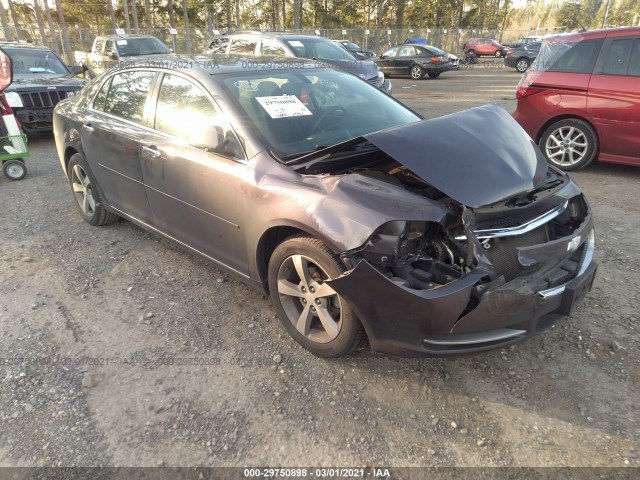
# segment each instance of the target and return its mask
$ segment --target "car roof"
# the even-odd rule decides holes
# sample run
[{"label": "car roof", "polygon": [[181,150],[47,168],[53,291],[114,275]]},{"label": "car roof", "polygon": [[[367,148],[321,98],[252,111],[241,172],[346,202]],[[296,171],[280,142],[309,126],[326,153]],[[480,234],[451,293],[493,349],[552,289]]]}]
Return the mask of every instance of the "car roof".
[{"label": "car roof", "polygon": [[[190,71],[194,77],[243,72],[247,72],[247,57],[232,54],[188,55],[165,55],[143,56],[127,58],[126,69],[121,66],[112,67],[109,72],[134,68],[158,68],[173,71]],[[260,69],[252,71],[260,72],[290,70],[324,69],[318,62],[310,59],[297,58],[293,63],[291,57],[263,56],[253,56],[249,58],[253,65],[259,65]],[[327,65],[327,69],[331,67]]]},{"label": "car roof", "polygon": [[555,41],[562,41],[576,39],[585,39],[604,38],[604,37],[612,34],[619,35],[640,35],[640,27],[623,27],[619,28],[615,28],[592,30],[579,32],[563,33],[549,36],[545,36],[543,40],[548,41],[548,40]]},{"label": "car roof", "polygon": [[146,35],[134,33],[130,34],[126,33],[128,34],[120,35],[115,34],[111,35],[99,35],[95,38],[104,38],[108,39],[121,38],[159,38],[152,35]]},{"label": "car roof", "polygon": [[28,49],[37,50],[52,51],[47,47],[33,44],[24,42],[6,41],[0,41],[0,46],[4,48],[23,48]]},{"label": "car roof", "polygon": [[268,32],[248,31],[246,32],[239,32],[219,35],[215,35],[212,39],[219,38],[225,38],[247,36],[256,36],[278,38],[284,38],[294,40],[301,40],[310,39],[322,41],[332,41],[332,40],[322,36],[316,35],[307,35],[295,33],[287,32]]}]

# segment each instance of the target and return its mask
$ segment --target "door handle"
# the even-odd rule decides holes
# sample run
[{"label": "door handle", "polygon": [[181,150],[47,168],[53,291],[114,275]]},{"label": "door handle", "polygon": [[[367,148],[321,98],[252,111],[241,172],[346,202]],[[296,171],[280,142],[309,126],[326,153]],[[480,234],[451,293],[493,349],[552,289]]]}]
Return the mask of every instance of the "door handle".
[{"label": "door handle", "polygon": [[83,130],[84,130],[88,133],[92,133],[94,131],[94,127],[93,127],[90,125],[83,125]]},{"label": "door handle", "polygon": [[151,158],[154,159],[160,157],[161,153],[155,146],[142,146],[142,150]]}]

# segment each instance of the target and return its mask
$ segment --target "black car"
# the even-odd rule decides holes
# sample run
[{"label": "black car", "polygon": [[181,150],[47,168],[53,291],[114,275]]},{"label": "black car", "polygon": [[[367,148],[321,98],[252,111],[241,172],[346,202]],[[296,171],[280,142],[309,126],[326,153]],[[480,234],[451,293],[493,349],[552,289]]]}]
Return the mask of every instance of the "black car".
[{"label": "black car", "polygon": [[211,39],[205,51],[206,54],[224,54],[270,56],[295,57],[311,59],[331,65],[360,77],[373,85],[390,94],[392,89],[391,81],[385,80],[384,75],[373,61],[359,59],[329,39],[319,36],[278,33],[273,32],[259,33],[252,32],[218,36]]},{"label": "black car", "polygon": [[553,325],[587,293],[595,276],[593,223],[590,207],[576,184],[564,173],[548,165],[542,153],[506,110],[492,104],[428,121],[371,85],[350,74],[307,61],[287,64],[287,58],[255,58],[250,69],[244,59],[172,59],[111,70],[89,84],[78,97],[60,102],[54,112],[54,131],[58,155],[79,213],[91,225],[105,225],[122,217],[173,240],[268,293],[284,327],[301,346],[324,358],[352,352],[365,333],[374,351],[409,355],[470,353],[503,347],[525,339]]},{"label": "black car", "polygon": [[540,51],[541,42],[536,42],[532,43],[529,43],[507,51],[506,56],[504,60],[504,64],[509,67],[516,68],[517,71],[521,73],[525,72],[537,57]]},{"label": "black car", "polygon": [[58,56],[48,48],[22,43],[1,43],[1,47],[12,60],[13,68],[13,82],[5,91],[6,100],[11,107],[26,133],[51,130],[53,109],[60,100],[76,95],[85,84],[85,80],[76,76],[82,73],[82,67],[74,67],[68,68]]},{"label": "black car", "polygon": [[354,43],[348,40],[334,40],[334,42],[340,45],[360,59],[370,59],[376,56],[375,52],[371,50],[365,49]]},{"label": "black car", "polygon": [[435,47],[424,45],[401,44],[391,48],[374,60],[382,72],[386,75],[408,75],[414,79],[422,79],[426,74],[431,78],[436,78],[443,72],[450,70],[454,67],[449,59],[449,54]]}]

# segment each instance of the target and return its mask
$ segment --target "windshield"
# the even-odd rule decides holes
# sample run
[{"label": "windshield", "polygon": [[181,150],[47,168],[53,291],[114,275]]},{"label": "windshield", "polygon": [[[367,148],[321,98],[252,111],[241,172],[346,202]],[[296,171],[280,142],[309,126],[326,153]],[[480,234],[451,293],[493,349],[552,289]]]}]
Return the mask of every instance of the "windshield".
[{"label": "windshield", "polygon": [[283,39],[292,50],[297,57],[308,58],[314,59],[315,58],[333,60],[341,60],[352,61],[356,58],[346,50],[329,40],[318,38],[304,38],[300,39]]},{"label": "windshield", "polygon": [[259,132],[274,155],[282,159],[290,158],[337,144],[368,133],[419,121],[420,117],[384,93],[353,75],[329,69],[312,69],[263,72],[245,72],[220,76],[224,90],[233,101],[245,120],[247,128]]},{"label": "windshield", "polygon": [[44,50],[29,50],[25,48],[19,50],[15,49],[5,49],[12,60],[14,74],[62,74],[60,75],[70,74],[67,68],[53,52]]},{"label": "windshield", "polygon": [[149,37],[150,38],[134,38],[120,39],[116,40],[116,44],[118,51],[120,57],[145,55],[160,54],[170,54],[171,50],[158,39]]}]

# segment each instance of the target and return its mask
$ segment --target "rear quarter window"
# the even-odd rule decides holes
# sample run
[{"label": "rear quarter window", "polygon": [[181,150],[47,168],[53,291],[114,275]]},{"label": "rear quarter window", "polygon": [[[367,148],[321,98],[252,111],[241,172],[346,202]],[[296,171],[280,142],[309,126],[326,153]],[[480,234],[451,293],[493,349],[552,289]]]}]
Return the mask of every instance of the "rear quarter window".
[{"label": "rear quarter window", "polygon": [[547,44],[538,58],[538,69],[548,70],[554,72],[581,73],[592,73],[594,66],[602,45],[604,39],[594,39],[590,40],[582,40],[572,44],[559,42]]}]

